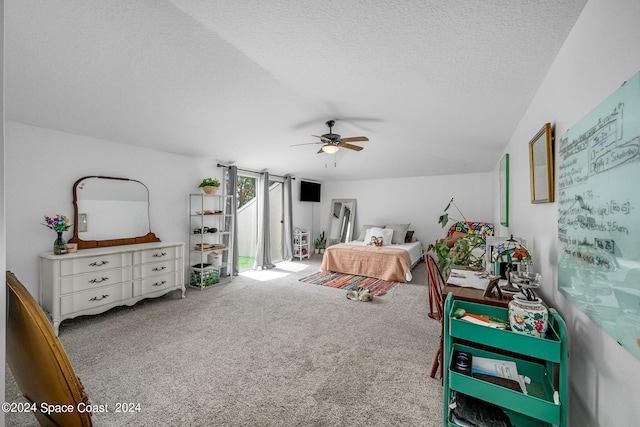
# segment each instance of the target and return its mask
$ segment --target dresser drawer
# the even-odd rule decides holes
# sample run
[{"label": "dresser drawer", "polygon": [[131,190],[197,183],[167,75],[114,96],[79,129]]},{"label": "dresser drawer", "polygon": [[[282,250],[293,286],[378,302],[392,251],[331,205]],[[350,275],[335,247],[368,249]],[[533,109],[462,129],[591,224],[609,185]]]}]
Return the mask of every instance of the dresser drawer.
[{"label": "dresser drawer", "polygon": [[61,301],[60,314],[63,315],[114,303],[131,298],[132,290],[131,282],[121,283],[110,286],[106,286],[87,291],[75,293],[61,297]]},{"label": "dresser drawer", "polygon": [[131,281],[131,266],[112,270],[106,270],[102,271],[70,276],[61,277],[60,283],[61,287],[60,291],[61,295],[68,294],[68,293],[95,289],[99,287],[118,284],[118,283]]},{"label": "dresser drawer", "polygon": [[167,274],[156,276],[134,281],[133,284],[133,296],[135,297],[165,289],[174,288],[176,285],[176,274],[172,273],[173,274]]},{"label": "dresser drawer", "polygon": [[143,278],[143,277],[152,276],[174,272],[176,269],[176,259],[172,259],[161,262],[155,262],[138,265],[134,265],[133,270],[133,279],[136,280]]},{"label": "dresser drawer", "polygon": [[61,276],[65,276],[98,271],[108,270],[131,265],[131,257],[130,253],[119,253],[115,254],[109,254],[62,260],[60,266],[60,272]]},{"label": "dresser drawer", "polygon": [[170,259],[175,259],[177,255],[177,247],[165,247],[165,248],[142,250],[144,251],[136,251],[134,254],[134,264],[140,264],[165,260]]}]

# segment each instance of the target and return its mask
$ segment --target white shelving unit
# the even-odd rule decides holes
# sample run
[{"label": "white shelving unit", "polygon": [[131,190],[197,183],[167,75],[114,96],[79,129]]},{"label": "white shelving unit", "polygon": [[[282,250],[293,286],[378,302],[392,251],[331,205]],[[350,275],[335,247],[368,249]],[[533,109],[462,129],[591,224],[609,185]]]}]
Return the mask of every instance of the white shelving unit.
[{"label": "white shelving unit", "polygon": [[233,261],[232,257],[233,249],[233,218],[227,211],[227,202],[232,200],[231,196],[220,194],[209,195],[201,193],[189,194],[189,222],[190,226],[189,241],[189,261],[190,269],[189,286],[200,289],[204,289],[217,284],[231,281],[233,276]]},{"label": "white shelving unit", "polygon": [[294,253],[294,258],[298,258],[299,260],[308,259],[310,254],[310,234],[309,230],[296,228],[294,231],[293,243]]}]

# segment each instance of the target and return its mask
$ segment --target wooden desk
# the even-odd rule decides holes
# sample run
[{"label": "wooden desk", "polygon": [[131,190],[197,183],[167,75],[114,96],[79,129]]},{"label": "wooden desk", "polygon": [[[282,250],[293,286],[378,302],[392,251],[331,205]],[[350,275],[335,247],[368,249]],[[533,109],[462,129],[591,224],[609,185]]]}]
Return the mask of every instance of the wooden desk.
[{"label": "wooden desk", "polygon": [[[482,279],[474,274],[476,273],[469,270],[463,271],[457,268],[451,270],[450,276],[447,278],[447,282],[442,290],[442,303],[444,312],[444,301],[450,291],[453,295],[454,299],[483,304],[501,307],[507,307],[512,298],[512,294],[503,293],[501,299],[497,295],[489,297],[484,296],[485,288],[490,283],[490,278]],[[479,287],[457,286],[455,283],[475,285]],[[481,285],[484,289],[478,289]],[[453,277],[456,274],[460,275]]]},{"label": "wooden desk", "polygon": [[453,285],[447,283],[442,290],[443,303],[450,291],[453,295],[454,299],[483,304],[501,307],[507,307],[512,297],[510,294],[504,293],[502,299],[495,297],[487,297],[483,295],[484,291],[476,288],[464,287]]}]

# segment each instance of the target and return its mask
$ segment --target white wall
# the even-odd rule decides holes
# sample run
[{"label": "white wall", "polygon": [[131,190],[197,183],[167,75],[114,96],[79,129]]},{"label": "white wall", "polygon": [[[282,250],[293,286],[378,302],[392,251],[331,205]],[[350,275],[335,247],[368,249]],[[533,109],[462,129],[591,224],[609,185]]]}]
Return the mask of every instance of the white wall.
[{"label": "white wall", "polygon": [[[636,0],[590,0],[550,69],[528,110],[515,131],[505,151],[510,154],[510,228],[499,227],[502,234],[512,233],[526,239],[533,252],[534,268],[544,276],[542,295],[547,304],[556,308],[567,322],[569,341],[570,426],[631,426],[640,423],[640,406],[634,402],[640,393],[640,362],[618,344],[557,291],[557,203],[534,205],[530,203],[528,153],[528,142],[546,122],[555,123],[556,140],[640,69],[640,3]],[[498,189],[498,163],[493,174],[494,202],[494,222],[498,224],[499,212]]]},{"label": "white wall", "polygon": [[[410,229],[415,230],[415,237],[422,242],[425,250],[429,244],[443,237],[447,232],[437,222],[444,209],[452,197],[467,221],[480,221],[491,222],[492,215],[491,196],[492,173],[481,173],[464,175],[434,176],[357,181],[328,182],[323,184],[321,209],[320,230],[314,230],[316,236],[323,229],[327,235],[330,216],[330,199],[357,199],[354,238],[358,236],[364,224],[384,225],[388,223],[410,223]],[[453,205],[447,212],[452,219],[463,220]]]},{"label": "white wall", "polygon": [[[38,296],[38,253],[52,250],[55,233],[42,225],[44,215],[62,214],[73,218],[72,189],[75,180],[88,175],[100,175],[135,179],[144,183],[149,189],[151,226],[152,231],[163,241],[186,242],[188,237],[188,194],[201,192],[198,186],[204,176],[222,179],[222,170],[216,167],[217,162],[174,155],[147,149],[29,126],[12,122],[6,122],[5,150],[6,162],[5,172],[7,268],[15,273],[33,295]],[[73,235],[71,230],[64,233],[65,240]]]},{"label": "white wall", "polygon": [[326,198],[326,191],[323,183],[321,187],[321,202],[300,202],[300,181],[306,180],[315,182],[319,182],[304,177],[296,176],[292,183],[292,207],[293,225],[298,228],[310,230],[311,236],[311,242],[313,242],[325,227],[320,225],[321,212],[321,208]]}]

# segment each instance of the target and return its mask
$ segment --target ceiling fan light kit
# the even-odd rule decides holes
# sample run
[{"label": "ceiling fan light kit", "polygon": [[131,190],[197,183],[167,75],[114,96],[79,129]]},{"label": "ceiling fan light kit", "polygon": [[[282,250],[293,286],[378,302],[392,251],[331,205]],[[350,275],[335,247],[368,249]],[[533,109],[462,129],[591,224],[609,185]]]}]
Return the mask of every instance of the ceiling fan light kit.
[{"label": "ceiling fan light kit", "polygon": [[336,153],[338,150],[339,152],[339,147],[335,145],[325,145],[321,148],[324,153],[331,154]]},{"label": "ceiling fan light kit", "polygon": [[335,120],[330,120],[325,123],[329,128],[329,132],[320,136],[316,135],[312,135],[312,136],[321,140],[317,142],[291,145],[293,146],[298,145],[324,144],[318,152],[318,154],[324,153],[331,154],[338,152],[341,147],[344,148],[359,151],[363,150],[363,147],[349,143],[351,142],[370,141],[366,136],[361,136],[342,138],[341,135],[332,133],[332,128],[335,124]]}]

